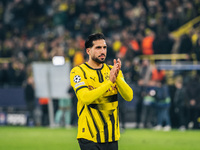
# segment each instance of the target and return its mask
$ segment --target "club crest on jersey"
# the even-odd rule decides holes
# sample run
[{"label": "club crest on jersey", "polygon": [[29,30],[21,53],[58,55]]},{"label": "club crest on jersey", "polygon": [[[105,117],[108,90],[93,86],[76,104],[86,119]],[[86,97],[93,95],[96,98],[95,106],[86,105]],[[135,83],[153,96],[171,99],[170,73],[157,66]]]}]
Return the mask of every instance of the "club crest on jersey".
[{"label": "club crest on jersey", "polygon": [[75,83],[79,83],[81,81],[81,77],[78,75],[74,76],[73,82],[74,81]]}]

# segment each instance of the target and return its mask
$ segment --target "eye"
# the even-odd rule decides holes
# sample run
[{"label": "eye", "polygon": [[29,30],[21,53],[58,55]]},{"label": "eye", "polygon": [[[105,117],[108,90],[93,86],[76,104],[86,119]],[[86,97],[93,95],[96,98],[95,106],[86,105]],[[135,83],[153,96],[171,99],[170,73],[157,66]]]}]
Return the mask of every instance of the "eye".
[{"label": "eye", "polygon": [[101,49],[101,46],[97,46],[96,49]]}]

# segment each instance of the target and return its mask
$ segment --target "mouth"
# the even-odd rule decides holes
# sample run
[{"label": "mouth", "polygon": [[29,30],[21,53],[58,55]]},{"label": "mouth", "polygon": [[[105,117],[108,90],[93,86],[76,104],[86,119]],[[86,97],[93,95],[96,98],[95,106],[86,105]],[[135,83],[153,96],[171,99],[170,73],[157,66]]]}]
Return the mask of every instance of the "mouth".
[{"label": "mouth", "polygon": [[102,58],[105,58],[105,55],[103,54],[98,57]]}]

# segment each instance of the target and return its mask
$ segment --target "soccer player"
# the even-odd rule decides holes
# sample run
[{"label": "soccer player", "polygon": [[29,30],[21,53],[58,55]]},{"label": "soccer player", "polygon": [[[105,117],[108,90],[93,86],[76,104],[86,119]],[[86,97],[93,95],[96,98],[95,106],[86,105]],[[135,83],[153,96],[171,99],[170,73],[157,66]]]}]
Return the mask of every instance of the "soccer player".
[{"label": "soccer player", "polygon": [[80,65],[75,67],[71,70],[70,77],[70,81],[78,99],[77,109],[78,119],[78,133],[77,137],[81,150],[118,150],[118,142],[120,135],[119,125],[118,106],[117,93],[119,92],[123,98],[127,101],[131,101],[133,98],[133,91],[125,81],[121,71],[121,63],[120,59],[113,59],[114,65],[110,66],[104,63],[106,58],[107,52],[107,47],[104,35],[101,33],[97,33],[89,36],[85,42],[86,51],[89,56],[88,61]]}]

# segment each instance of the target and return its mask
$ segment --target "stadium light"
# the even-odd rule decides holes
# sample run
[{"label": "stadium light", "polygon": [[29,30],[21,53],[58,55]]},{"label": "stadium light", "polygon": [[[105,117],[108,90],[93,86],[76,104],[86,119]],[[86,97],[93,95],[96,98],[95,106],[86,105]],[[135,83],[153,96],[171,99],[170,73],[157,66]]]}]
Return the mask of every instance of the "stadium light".
[{"label": "stadium light", "polygon": [[66,64],[65,63],[65,58],[62,56],[54,56],[52,59],[52,61],[53,65],[58,66]]}]

